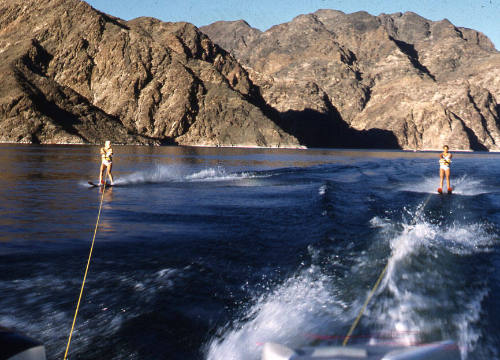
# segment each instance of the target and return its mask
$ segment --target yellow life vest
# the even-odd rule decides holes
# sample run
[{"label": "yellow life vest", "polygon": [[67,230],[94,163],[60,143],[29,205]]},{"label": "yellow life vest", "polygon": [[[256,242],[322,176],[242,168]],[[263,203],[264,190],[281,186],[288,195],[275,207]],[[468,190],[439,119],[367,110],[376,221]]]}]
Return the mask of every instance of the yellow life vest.
[{"label": "yellow life vest", "polygon": [[104,160],[108,162],[111,162],[112,160],[112,155],[113,153],[111,148],[107,149],[105,148],[101,148],[101,156],[102,160]]},{"label": "yellow life vest", "polygon": [[448,156],[444,156],[439,160],[439,164],[445,166],[449,166],[451,162],[451,157],[449,154]]}]

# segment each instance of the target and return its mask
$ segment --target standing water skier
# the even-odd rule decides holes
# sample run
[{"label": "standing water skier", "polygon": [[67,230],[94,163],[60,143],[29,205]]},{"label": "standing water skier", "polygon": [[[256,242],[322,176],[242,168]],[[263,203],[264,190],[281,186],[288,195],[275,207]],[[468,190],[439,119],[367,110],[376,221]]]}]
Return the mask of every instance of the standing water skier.
[{"label": "standing water skier", "polygon": [[452,190],[450,182],[450,165],[452,157],[452,154],[448,152],[449,148],[448,145],[444,145],[443,148],[443,153],[440,154],[440,158],[439,162],[440,166],[440,184],[438,189],[438,193],[442,194],[442,192],[444,177],[446,174],[447,187],[448,193],[452,193]]},{"label": "standing water skier", "polygon": [[104,171],[106,170],[111,182],[111,186],[114,183],[112,173],[111,175],[112,167],[112,161],[113,151],[111,147],[110,141],[105,141],[105,146],[100,149],[101,161],[99,181],[99,185],[104,185]]}]

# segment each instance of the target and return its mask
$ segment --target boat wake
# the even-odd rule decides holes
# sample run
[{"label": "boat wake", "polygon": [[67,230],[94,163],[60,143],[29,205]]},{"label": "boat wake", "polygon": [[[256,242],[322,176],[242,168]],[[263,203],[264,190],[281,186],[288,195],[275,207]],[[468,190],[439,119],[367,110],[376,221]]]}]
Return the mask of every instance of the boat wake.
[{"label": "boat wake", "polygon": [[237,323],[228,325],[219,332],[219,337],[209,344],[207,350],[207,359],[211,360],[222,359],[241,360],[246,359],[259,359],[262,344],[270,341],[285,344],[305,344],[311,339],[307,335],[322,333],[332,328],[337,320],[344,316],[346,305],[335,296],[338,291],[328,277],[322,274],[319,268],[312,266],[278,286],[271,291],[256,298],[252,307],[247,311]]},{"label": "boat wake", "polygon": [[244,179],[248,179],[260,177],[266,177],[266,175],[262,175],[256,172],[236,172],[232,173],[227,171],[222,167],[203,169],[197,172],[191,173],[186,173],[186,171],[181,168],[173,166],[159,166],[153,170],[139,172],[128,175],[117,181],[117,184],[124,184],[122,185],[135,184],[162,183],[167,182],[192,182],[215,181],[230,181]]},{"label": "boat wake", "polygon": [[[484,348],[478,349],[478,341],[484,335],[478,324],[483,307],[483,302],[489,291],[489,286],[482,273],[470,273],[467,263],[471,258],[487,254],[493,249],[495,237],[487,226],[479,223],[465,224],[455,221],[445,224],[427,218],[422,210],[422,205],[415,210],[396,220],[388,218],[373,217],[369,224],[374,230],[374,237],[368,241],[368,249],[358,254],[354,265],[336,276],[324,270],[334,264],[315,263],[321,256],[311,255],[313,265],[259,296],[254,296],[253,305],[241,315],[238,320],[220,329],[218,336],[211,340],[206,348],[207,360],[226,359],[243,360],[258,359],[261,351],[260,345],[266,342],[275,342],[294,348],[312,344],[311,334],[324,334],[323,338],[342,340],[340,334],[345,334],[361,308],[368,293],[386,263],[388,268],[380,286],[364,314],[361,323],[363,333],[378,334],[392,334],[398,344],[412,345],[427,342],[452,339],[458,342],[463,360],[473,351],[480,358],[494,358],[494,344],[487,344]],[[374,335],[364,340],[373,344],[381,341]],[[331,260],[343,254],[323,254]],[[483,272],[491,271],[492,266],[485,262]],[[325,188],[320,188],[320,194],[325,192]],[[472,183],[465,179],[462,184]],[[322,252],[318,248],[312,252]]]},{"label": "boat wake", "polygon": [[[465,264],[470,257],[491,251],[494,244],[494,237],[482,224],[471,224],[465,225],[454,222],[450,225],[435,224],[420,218],[415,224],[403,224],[403,230],[389,240],[391,252],[388,261],[388,269],[378,293],[379,297],[373,303],[367,319],[372,327],[379,328],[384,332],[407,333],[404,339],[407,345],[450,338],[457,341],[464,360],[468,353],[474,350],[482,332],[476,325],[480,318],[482,303],[489,290],[488,285],[481,274],[470,274]],[[467,282],[474,282],[476,286],[468,287]],[[444,318],[438,314],[452,314]]]},{"label": "boat wake", "polygon": [[[121,176],[115,181],[115,185],[124,186],[130,185],[153,184],[171,183],[192,182],[206,182],[229,181],[235,181],[244,179],[263,178],[271,176],[268,172],[260,172],[256,171],[248,172],[230,172],[222,167],[216,167],[204,169],[194,172],[192,172],[182,167],[171,165],[159,165],[152,169],[138,171],[133,173]],[[82,181],[79,185],[88,186],[87,182]]]},{"label": "boat wake", "polygon": [[[451,179],[453,191],[454,194],[469,196],[473,196],[492,192],[495,190],[484,184],[481,180],[479,180],[467,175],[461,175],[463,176]],[[415,183],[406,184],[401,186],[398,190],[422,193],[436,193],[440,180],[438,176],[430,177]],[[446,179],[444,182],[444,186],[446,186]]]}]

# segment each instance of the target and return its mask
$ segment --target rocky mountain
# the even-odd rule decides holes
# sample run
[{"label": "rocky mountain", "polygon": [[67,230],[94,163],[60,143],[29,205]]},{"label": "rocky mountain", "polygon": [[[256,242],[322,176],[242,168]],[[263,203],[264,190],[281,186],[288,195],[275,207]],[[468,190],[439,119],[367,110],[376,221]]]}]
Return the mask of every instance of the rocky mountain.
[{"label": "rocky mountain", "polygon": [[320,10],[312,14],[298,16],[290,22],[275,26],[264,32],[252,28],[245,21],[219,22],[200,28],[215,42],[233,54],[249,74],[266,103],[279,117],[280,126],[308,146],[358,146],[397,147],[405,149],[436,149],[447,143],[453,149],[500,150],[500,54],[486,36],[474,30],[456,27],[447,20],[431,21],[410,12],[375,16],[362,12],[350,14],[332,10]]},{"label": "rocky mountain", "polygon": [[101,143],[108,138],[115,143],[227,146],[309,146],[378,147],[412,149],[440,148],[446,142],[453,149],[500,150],[500,54],[486,37],[477,31],[456,27],[447,20],[432,22],[412,13],[373,16],[363,12],[348,14],[332,10],[320,10],[262,32],[243,21],[220,22],[198,29],[189,23],[167,23],[149,17],[125,21],[100,12],[80,0],[3,0],[0,5],[0,142],[67,143]]},{"label": "rocky mountain", "polygon": [[142,18],[126,21],[101,13],[81,0],[3,0],[0,4],[0,142],[53,143],[101,143],[108,138],[115,143],[144,144],[172,144],[226,146],[299,146],[298,140],[284,131],[272,121],[259,91],[251,82],[247,73],[231,55],[216,45],[193,25],[186,23],[168,23],[150,18]]}]

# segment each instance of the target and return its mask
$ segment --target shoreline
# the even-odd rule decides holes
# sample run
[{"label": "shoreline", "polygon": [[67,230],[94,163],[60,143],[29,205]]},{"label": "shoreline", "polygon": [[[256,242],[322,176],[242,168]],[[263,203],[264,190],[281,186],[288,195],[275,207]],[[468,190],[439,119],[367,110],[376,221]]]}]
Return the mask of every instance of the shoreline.
[{"label": "shoreline", "polygon": [[[153,145],[118,143],[112,143],[113,146],[123,146],[158,147],[183,147],[206,148],[211,148],[215,149],[220,148],[251,149],[273,149],[296,150],[341,150],[378,151],[398,151],[410,153],[441,152],[441,148],[409,149],[378,148],[340,147],[308,147],[303,145],[293,146],[264,146],[242,145],[219,145],[197,144],[175,144]],[[29,145],[52,146],[66,146],[70,145],[75,146],[99,146],[102,144],[82,143],[44,143],[18,142],[0,141],[0,145]],[[488,150],[456,149],[452,149],[451,152],[460,153],[500,153],[500,150]]]}]

